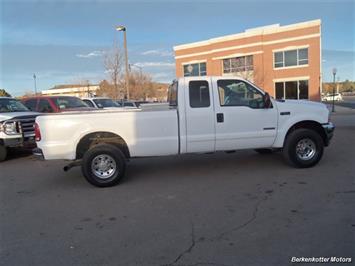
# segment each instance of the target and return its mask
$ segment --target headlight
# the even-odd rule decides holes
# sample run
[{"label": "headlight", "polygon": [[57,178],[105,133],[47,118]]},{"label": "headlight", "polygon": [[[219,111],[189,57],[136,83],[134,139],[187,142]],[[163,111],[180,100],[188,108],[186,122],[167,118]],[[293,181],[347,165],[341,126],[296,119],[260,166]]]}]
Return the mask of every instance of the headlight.
[{"label": "headlight", "polygon": [[4,122],[2,125],[2,130],[3,130],[5,134],[12,135],[20,134],[19,133],[17,129],[17,123],[15,121],[11,121],[9,122]]}]

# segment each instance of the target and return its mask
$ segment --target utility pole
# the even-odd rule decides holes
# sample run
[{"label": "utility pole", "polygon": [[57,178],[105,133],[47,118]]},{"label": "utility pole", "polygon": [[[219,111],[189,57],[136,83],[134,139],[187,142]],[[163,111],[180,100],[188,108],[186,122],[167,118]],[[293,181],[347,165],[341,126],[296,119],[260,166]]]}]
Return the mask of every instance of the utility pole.
[{"label": "utility pole", "polygon": [[125,80],[126,86],[126,96],[128,101],[130,97],[129,92],[129,70],[128,57],[127,40],[126,31],[126,27],[124,26],[119,26],[115,28],[117,29],[115,30],[119,31],[123,31],[124,35],[124,41],[125,59],[125,67],[126,73],[125,77],[126,81]]},{"label": "utility pole", "polygon": [[334,67],[332,71],[333,75],[333,95],[332,108],[332,112],[335,112],[335,86],[336,88],[335,79],[337,71],[336,67],[335,69]]},{"label": "utility pole", "polygon": [[36,78],[36,74],[33,74],[34,83],[34,87],[35,95],[37,95],[37,91]]}]

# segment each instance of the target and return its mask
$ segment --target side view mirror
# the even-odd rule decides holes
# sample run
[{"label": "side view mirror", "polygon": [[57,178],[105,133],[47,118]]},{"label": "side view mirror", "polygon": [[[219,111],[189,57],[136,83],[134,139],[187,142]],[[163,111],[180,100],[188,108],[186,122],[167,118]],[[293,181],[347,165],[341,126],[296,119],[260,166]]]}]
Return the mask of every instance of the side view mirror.
[{"label": "side view mirror", "polygon": [[272,105],[269,93],[266,92],[264,96],[264,108],[267,109],[272,107]]},{"label": "side view mirror", "polygon": [[98,108],[103,109],[104,108],[102,104],[98,103],[100,104],[97,104]]}]

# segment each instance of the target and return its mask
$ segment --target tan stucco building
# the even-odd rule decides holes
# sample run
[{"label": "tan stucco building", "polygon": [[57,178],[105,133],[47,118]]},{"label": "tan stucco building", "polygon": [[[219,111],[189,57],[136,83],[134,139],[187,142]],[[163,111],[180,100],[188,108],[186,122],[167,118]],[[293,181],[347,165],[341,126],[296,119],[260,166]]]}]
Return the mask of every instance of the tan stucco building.
[{"label": "tan stucco building", "polygon": [[225,75],[240,76],[252,81],[276,98],[320,100],[321,88],[321,20],[314,20],[290,25],[282,26],[278,24],[246,30],[245,32],[231,35],[214,38],[208,40],[175,46],[176,73],[177,77],[189,76],[218,75]]},{"label": "tan stucco building", "polygon": [[82,85],[76,84],[78,85],[58,85],[50,89],[41,91],[41,94],[45,96],[73,96],[81,98],[84,97],[92,97],[96,96],[96,91],[101,87],[98,85]]}]

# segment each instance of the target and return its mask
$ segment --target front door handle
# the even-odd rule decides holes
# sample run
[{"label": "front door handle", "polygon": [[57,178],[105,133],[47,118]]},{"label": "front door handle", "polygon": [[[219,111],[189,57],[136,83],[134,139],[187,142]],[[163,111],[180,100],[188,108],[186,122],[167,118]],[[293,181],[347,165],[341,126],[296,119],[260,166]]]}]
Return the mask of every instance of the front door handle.
[{"label": "front door handle", "polygon": [[224,114],[222,113],[217,113],[217,123],[223,123],[224,121]]}]

